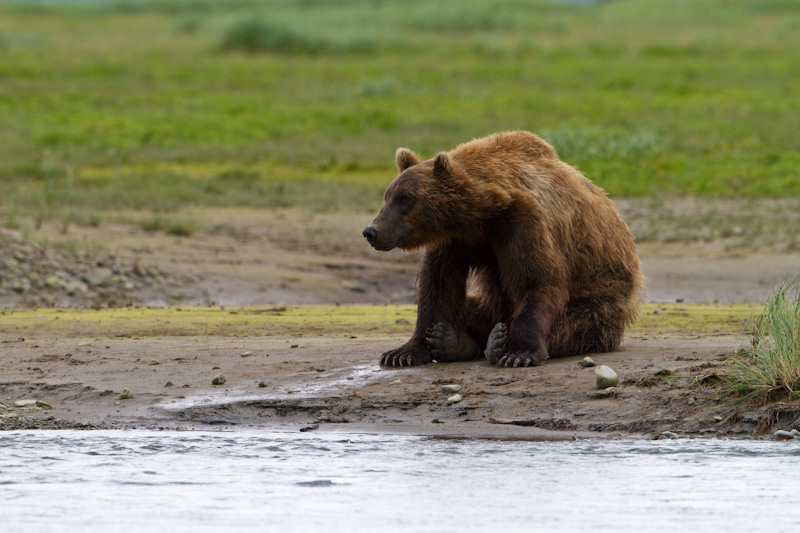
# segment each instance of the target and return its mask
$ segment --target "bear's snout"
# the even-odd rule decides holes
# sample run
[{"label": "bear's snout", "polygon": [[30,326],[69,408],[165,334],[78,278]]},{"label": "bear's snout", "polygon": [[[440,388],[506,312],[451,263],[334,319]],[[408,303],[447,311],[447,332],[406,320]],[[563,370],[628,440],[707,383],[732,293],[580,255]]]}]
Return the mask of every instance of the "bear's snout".
[{"label": "bear's snout", "polygon": [[370,225],[363,231],[363,235],[374,249],[381,251],[388,251],[392,249],[396,246],[396,242],[392,238],[391,232],[381,231],[374,225]]},{"label": "bear's snout", "polygon": [[376,239],[377,239],[378,233],[377,229],[373,226],[369,226],[363,230],[363,235],[374,248]]}]

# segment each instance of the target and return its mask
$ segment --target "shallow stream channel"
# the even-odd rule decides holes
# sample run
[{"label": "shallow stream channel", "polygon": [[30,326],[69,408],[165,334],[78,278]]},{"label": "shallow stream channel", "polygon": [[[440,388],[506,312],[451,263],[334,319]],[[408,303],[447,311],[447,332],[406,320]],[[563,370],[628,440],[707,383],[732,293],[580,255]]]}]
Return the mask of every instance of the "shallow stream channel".
[{"label": "shallow stream channel", "polygon": [[7,533],[51,531],[391,531],[674,531],[796,531],[800,524],[800,442],[689,439],[649,441],[635,440],[584,440],[561,442],[514,441],[317,432],[301,433],[252,430],[228,432],[115,430],[111,431],[13,431],[0,433],[0,528]]}]

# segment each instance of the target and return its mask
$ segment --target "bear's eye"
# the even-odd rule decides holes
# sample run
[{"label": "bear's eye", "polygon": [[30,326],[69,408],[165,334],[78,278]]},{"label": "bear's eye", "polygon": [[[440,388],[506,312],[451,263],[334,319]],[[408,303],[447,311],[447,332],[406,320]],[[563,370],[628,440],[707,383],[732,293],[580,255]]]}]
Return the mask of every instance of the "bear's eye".
[{"label": "bear's eye", "polygon": [[409,205],[413,202],[414,198],[409,194],[404,192],[398,195],[396,200],[398,204],[403,205]]},{"label": "bear's eye", "polygon": [[414,208],[415,198],[411,195],[405,192],[398,194],[395,200],[397,206],[402,213],[408,213]]}]

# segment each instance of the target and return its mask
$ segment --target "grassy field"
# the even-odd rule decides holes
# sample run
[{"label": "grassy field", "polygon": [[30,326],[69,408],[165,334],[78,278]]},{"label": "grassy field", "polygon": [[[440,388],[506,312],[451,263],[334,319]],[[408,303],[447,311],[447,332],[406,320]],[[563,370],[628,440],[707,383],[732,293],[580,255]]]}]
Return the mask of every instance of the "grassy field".
[{"label": "grassy field", "polygon": [[167,211],[187,205],[309,206],[314,209],[374,208],[393,173],[393,152],[405,145],[427,156],[474,137],[516,128],[535,131],[555,145],[562,156],[615,196],[698,195],[712,197],[775,197],[800,194],[800,6],[793,0],[622,0],[594,3],[506,0],[403,0],[277,0],[273,2],[186,0],[88,2],[60,4],[0,0],[0,206],[7,214],[128,208]]}]

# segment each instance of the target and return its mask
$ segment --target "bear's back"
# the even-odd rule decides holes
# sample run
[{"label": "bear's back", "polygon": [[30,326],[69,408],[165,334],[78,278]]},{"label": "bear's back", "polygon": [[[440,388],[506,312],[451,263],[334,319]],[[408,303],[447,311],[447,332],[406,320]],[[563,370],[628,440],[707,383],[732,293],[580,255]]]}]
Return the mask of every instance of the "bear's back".
[{"label": "bear's back", "polygon": [[484,192],[479,182],[498,184],[511,196],[512,204],[508,211],[514,216],[535,212],[548,222],[541,229],[552,232],[554,240],[565,254],[575,257],[584,255],[587,249],[593,251],[581,260],[588,264],[598,260],[603,262],[616,261],[618,255],[625,256],[624,262],[634,261],[635,251],[630,232],[604,191],[575,168],[560,160],[552,146],[537,136],[522,130],[496,134],[460,145],[450,152],[451,157],[472,178],[477,180],[474,193]]},{"label": "bear's back", "polygon": [[512,131],[499,133],[467,142],[458,146],[449,153],[456,160],[469,167],[475,167],[482,164],[487,165],[495,164],[500,160],[534,163],[553,159],[558,160],[558,156],[552,146],[536,135],[523,131]]},{"label": "bear's back", "polygon": [[576,169],[560,160],[554,148],[540,137],[525,131],[510,131],[496,134],[473,140],[458,146],[450,152],[451,156],[464,171],[471,177],[479,180],[499,183],[505,188],[528,191],[536,196],[542,195],[565,196],[564,200],[605,196],[601,188],[595,185]]}]

